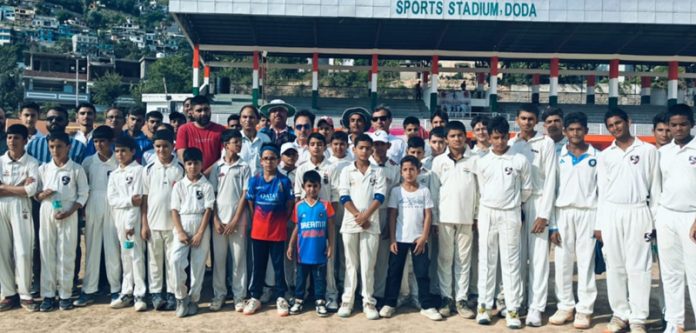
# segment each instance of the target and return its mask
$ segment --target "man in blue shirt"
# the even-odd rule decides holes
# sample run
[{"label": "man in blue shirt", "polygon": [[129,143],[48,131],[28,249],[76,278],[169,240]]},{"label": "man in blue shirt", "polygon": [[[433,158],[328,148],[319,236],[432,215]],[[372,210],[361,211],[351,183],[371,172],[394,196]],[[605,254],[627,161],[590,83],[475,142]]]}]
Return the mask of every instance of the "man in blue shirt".
[{"label": "man in blue shirt", "polygon": [[126,121],[126,129],[122,134],[128,135],[136,141],[137,147],[135,157],[136,161],[141,161],[143,152],[152,149],[153,145],[149,138],[145,134],[142,130],[145,122],[145,110],[139,106],[129,109]]},{"label": "man in blue shirt", "polygon": [[[65,132],[68,122],[68,113],[65,108],[58,106],[56,107],[50,108],[46,114],[46,126],[49,133],[56,132]],[[27,149],[28,154],[37,159],[42,164],[50,162],[51,158],[46,137],[39,137],[33,140],[28,144]],[[84,158],[85,146],[84,144],[70,137],[70,148],[69,155],[70,159],[79,164],[81,164]]]}]

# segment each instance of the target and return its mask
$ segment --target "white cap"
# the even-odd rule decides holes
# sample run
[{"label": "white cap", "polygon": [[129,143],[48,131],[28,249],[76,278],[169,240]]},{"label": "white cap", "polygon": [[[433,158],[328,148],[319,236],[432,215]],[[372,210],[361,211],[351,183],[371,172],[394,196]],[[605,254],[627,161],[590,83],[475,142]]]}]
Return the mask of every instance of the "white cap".
[{"label": "white cap", "polygon": [[287,151],[291,149],[296,150],[294,151],[299,152],[298,146],[293,142],[285,142],[281,147],[280,152],[282,156],[286,151]]},{"label": "white cap", "polygon": [[389,143],[389,137],[387,133],[383,130],[378,130],[370,134],[371,137],[374,142],[380,142]]}]

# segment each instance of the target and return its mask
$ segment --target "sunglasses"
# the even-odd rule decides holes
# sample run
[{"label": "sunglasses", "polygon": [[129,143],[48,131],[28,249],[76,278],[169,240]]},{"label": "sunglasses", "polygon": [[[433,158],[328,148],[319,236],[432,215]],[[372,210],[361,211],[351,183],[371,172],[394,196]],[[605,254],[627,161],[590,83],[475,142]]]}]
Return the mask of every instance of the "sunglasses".
[{"label": "sunglasses", "polygon": [[373,122],[382,121],[386,121],[390,118],[387,116],[373,116],[372,119]]},{"label": "sunglasses", "polygon": [[311,125],[307,124],[298,124],[300,125],[295,125],[295,128],[298,130],[307,130],[311,129]]},{"label": "sunglasses", "polygon": [[64,121],[65,118],[57,116],[51,116],[46,118],[46,120],[49,122],[60,122]]}]

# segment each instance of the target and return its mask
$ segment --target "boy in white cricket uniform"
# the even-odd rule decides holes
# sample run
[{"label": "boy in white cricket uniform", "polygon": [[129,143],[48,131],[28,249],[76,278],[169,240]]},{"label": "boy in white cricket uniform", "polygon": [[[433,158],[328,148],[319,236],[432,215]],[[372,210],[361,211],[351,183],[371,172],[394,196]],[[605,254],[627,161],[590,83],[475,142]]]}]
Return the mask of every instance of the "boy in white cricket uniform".
[{"label": "boy in white cricket uniform", "polygon": [[491,119],[487,127],[490,138],[491,146],[490,152],[479,159],[476,166],[477,177],[481,196],[478,214],[479,246],[479,271],[478,278],[479,304],[476,319],[479,324],[488,325],[491,321],[490,314],[493,304],[496,286],[496,269],[499,250],[500,254],[503,283],[505,291],[505,302],[507,306],[506,323],[509,328],[521,328],[518,310],[522,302],[522,277],[520,270],[521,244],[520,240],[522,231],[520,211],[521,205],[530,198],[533,187],[531,179],[531,165],[523,155],[517,153],[508,145],[509,125],[505,118],[499,116]]},{"label": "boy in white cricket uniform", "polygon": [[[211,185],[201,172],[203,155],[198,148],[186,148],[183,153],[186,176],[175,184],[171,198],[171,207],[176,237],[171,254],[171,264],[174,270],[175,294],[177,301],[176,314],[179,318],[196,314],[204,277],[205,263],[210,245],[210,232],[207,226],[212,215],[215,202],[214,190]],[[189,264],[189,256],[190,254],[191,287],[189,291],[186,283],[187,279],[186,268]]]},{"label": "boy in white cricket uniform", "polygon": [[116,228],[107,199],[108,180],[111,172],[117,168],[118,164],[111,150],[114,134],[113,129],[107,126],[101,126],[92,131],[92,140],[96,150],[95,154],[86,158],[82,165],[88,178],[89,188],[89,199],[86,204],[85,213],[86,225],[85,223],[86,265],[81,296],[72,304],[77,307],[84,307],[94,302],[99,286],[101,257],[103,245],[106,274],[113,302],[121,289],[121,275],[120,246]]},{"label": "boy in white cricket uniform", "polygon": [[341,228],[346,260],[346,272],[344,292],[342,296],[342,304],[338,311],[339,317],[347,317],[351,314],[358,282],[357,278],[359,269],[363,301],[363,311],[368,319],[379,319],[379,314],[376,308],[376,300],[373,298],[376,256],[378,250],[380,234],[380,218],[379,207],[384,203],[386,188],[386,178],[383,173],[382,169],[370,163],[369,158],[373,150],[373,142],[369,135],[361,134],[354,139],[354,154],[356,161],[341,171],[339,187],[340,200],[346,211]]},{"label": "boy in white cricket uniform", "polygon": [[649,314],[649,294],[651,286],[651,245],[654,217],[653,211],[659,201],[660,189],[660,178],[657,152],[654,146],[632,136],[629,129],[630,124],[627,114],[619,109],[612,109],[605,114],[605,125],[615,139],[611,145],[600,154],[597,167],[599,196],[595,229],[595,239],[604,242],[604,250],[607,266],[607,293],[613,316],[605,331],[616,332],[623,330],[630,324],[632,332],[645,332],[645,321]]},{"label": "boy in white cricket uniform", "polygon": [[210,306],[210,311],[217,311],[223,306],[227,293],[227,261],[228,250],[232,257],[232,286],[234,297],[235,311],[241,312],[245,306],[243,301],[246,296],[247,280],[246,239],[245,232],[249,223],[249,215],[242,199],[246,196],[248,182],[251,175],[251,168],[239,155],[242,149],[243,136],[238,130],[227,130],[222,133],[225,155],[215,164],[209,177],[210,183],[217,195],[214,219],[214,226],[212,235],[214,263],[213,272],[213,282],[214,296]]},{"label": "boy in white cricket uniform", "polygon": [[68,157],[70,139],[67,134],[60,132],[49,134],[47,140],[52,159],[49,163],[44,164],[39,167],[39,183],[43,190],[37,194],[37,199],[41,201],[40,214],[40,230],[39,234],[41,255],[41,295],[44,299],[40,307],[40,311],[46,312],[54,310],[54,299],[57,293],[60,299],[59,306],[61,310],[68,310],[73,308],[71,298],[73,286],[73,279],[78,232],[77,210],[84,207],[89,195],[89,188],[86,175],[83,168]]},{"label": "boy in white cricket uniform", "polygon": [[8,310],[19,305],[31,312],[39,310],[31,296],[32,270],[34,234],[30,197],[34,196],[38,189],[39,182],[38,171],[39,165],[37,160],[29,155],[24,149],[29,134],[27,128],[19,123],[9,127],[6,131],[8,151],[0,159],[0,168],[2,172],[0,180],[0,293],[3,299],[0,303],[0,311]]},{"label": "boy in white cricket uniform", "polygon": [[134,158],[136,143],[130,136],[121,136],[115,140],[115,149],[114,154],[119,164],[118,168],[111,172],[107,189],[107,196],[117,231],[119,240],[122,245],[121,254],[121,261],[123,272],[121,293],[118,299],[111,303],[111,308],[123,308],[129,306],[135,301],[134,307],[136,311],[145,311],[147,307],[144,298],[146,293],[145,274],[145,243],[140,236],[141,224],[141,210],[143,187],[143,173],[141,165]]},{"label": "boy in white cricket uniform", "polygon": [[521,267],[522,276],[526,283],[526,299],[529,310],[526,320],[527,325],[537,327],[542,325],[541,315],[545,310],[548,292],[549,268],[548,254],[549,244],[549,238],[548,227],[554,224],[553,215],[557,165],[555,147],[553,139],[533,129],[538,122],[539,111],[536,105],[527,104],[520,107],[518,111],[516,120],[521,130],[509,143],[514,152],[520,153],[526,157],[532,166],[532,181],[534,188],[531,198],[523,205],[524,219],[522,236]]},{"label": "boy in white cricket uniform", "polygon": [[692,306],[696,301],[696,266],[693,261],[696,256],[696,199],[696,141],[690,132],[695,123],[692,109],[687,104],[677,104],[668,110],[667,119],[674,141],[659,149],[662,189],[656,221],[657,240],[661,263],[661,275],[664,286],[667,328],[665,332],[684,332],[685,317],[684,296],[685,283],[687,284]]},{"label": "boy in white cricket uniform", "polygon": [[[587,116],[583,113],[569,113],[564,120],[564,131],[568,144],[562,146],[558,164],[558,186],[555,205],[555,216],[557,229],[552,229],[551,240],[555,245],[555,290],[558,301],[556,313],[548,320],[553,325],[563,325],[567,321],[573,320],[573,310],[576,310],[574,327],[578,329],[589,329],[597,292],[594,270],[594,255],[595,241],[593,234],[596,217],[597,194],[597,162],[599,151],[585,142],[584,138],[587,133]],[[573,292],[574,261],[577,257],[578,277],[578,301],[576,304]]]},{"label": "boy in white cricket uniform", "polygon": [[[153,142],[155,153],[153,161],[143,168],[143,206],[141,210],[142,220],[141,237],[147,241],[148,257],[148,284],[154,310],[175,310],[176,306],[174,278],[174,272],[170,261],[170,257],[174,242],[173,225],[170,207],[171,195],[174,184],[184,178],[184,167],[172,153],[175,135],[171,130],[159,130],[153,134]],[[165,274],[167,295],[166,300],[162,298],[162,294]]]},{"label": "boy in white cricket uniform", "polygon": [[[478,156],[472,154],[466,143],[466,129],[464,124],[458,121],[451,121],[446,125],[445,129],[449,151],[435,158],[433,162],[433,172],[438,177],[440,185],[439,202],[438,241],[439,246],[438,263],[438,277],[443,302],[440,312],[443,316],[449,316],[454,304],[459,315],[470,320],[476,316],[467,304],[469,285],[474,216],[479,192],[475,172],[475,164]],[[455,280],[455,291],[452,290],[453,276]],[[453,267],[460,267],[453,273]]]}]

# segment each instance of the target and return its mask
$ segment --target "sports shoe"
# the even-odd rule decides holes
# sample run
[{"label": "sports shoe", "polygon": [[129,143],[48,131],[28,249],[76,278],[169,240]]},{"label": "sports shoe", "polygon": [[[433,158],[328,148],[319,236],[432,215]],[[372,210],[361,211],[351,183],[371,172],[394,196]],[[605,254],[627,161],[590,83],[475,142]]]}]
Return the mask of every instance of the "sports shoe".
[{"label": "sports shoe", "polygon": [[224,304],[225,298],[224,296],[220,297],[221,296],[215,296],[211,301],[209,306],[209,310],[213,312],[219,311],[223,306]]},{"label": "sports shoe", "polygon": [[84,307],[94,302],[94,298],[93,294],[91,294],[81,293],[78,299],[73,302],[74,307]]},{"label": "sports shoe", "polygon": [[135,297],[134,307],[135,311],[139,312],[146,311],[147,309],[147,305],[143,297]]},{"label": "sports shoe", "polygon": [[240,299],[236,300],[235,301],[234,307],[236,312],[242,312],[244,309],[245,304],[244,300]]},{"label": "sports shoe", "polygon": [[363,311],[366,316],[367,320],[375,320],[380,318],[380,316],[374,304],[369,303],[365,303],[363,307]]},{"label": "sports shoe", "polygon": [[303,300],[299,299],[295,299],[295,300],[292,306],[289,311],[290,314],[292,315],[296,315],[300,314],[303,310]]},{"label": "sports shoe", "polygon": [[614,333],[619,332],[627,328],[629,323],[617,317],[613,316],[610,321],[607,325],[604,331],[606,333]]},{"label": "sports shoe", "polygon": [[507,311],[505,302],[504,298],[499,296],[501,298],[495,299],[496,307],[498,310],[498,316],[501,318],[506,318]]},{"label": "sports shoe", "polygon": [[508,310],[506,314],[506,324],[508,328],[513,329],[518,329],[522,328],[522,324],[517,311],[512,310]]},{"label": "sports shoe", "polygon": [[182,318],[188,315],[188,298],[183,298],[185,299],[177,299],[176,302],[176,311],[175,313],[177,317]]},{"label": "sports shoe", "polygon": [[165,311],[172,311],[176,310],[177,304],[175,295],[172,293],[167,293],[167,299],[164,308]]},{"label": "sports shoe", "polygon": [[110,302],[112,303],[117,300],[120,296],[120,294],[118,293],[111,293],[110,296]]},{"label": "sports shoe", "polygon": [[549,318],[549,323],[553,324],[554,325],[563,325],[567,322],[571,321],[573,318],[573,312],[571,309],[570,311],[566,310],[559,309],[550,317]]},{"label": "sports shoe", "polygon": [[327,311],[332,312],[337,312],[339,307],[338,302],[333,298],[328,298],[326,304]]},{"label": "sports shoe", "polygon": [[489,325],[491,322],[490,311],[485,308],[485,305],[482,305],[478,307],[477,311],[476,320],[478,324],[483,325]]},{"label": "sports shoe", "polygon": [[50,297],[45,297],[39,308],[40,312],[49,312],[55,310],[55,302],[54,298]]},{"label": "sports shoe", "polygon": [[427,308],[429,309],[424,309],[420,310],[420,314],[426,317],[431,320],[435,321],[439,321],[443,320],[443,318],[436,308]]},{"label": "sports shoe", "polygon": [[0,312],[7,311],[19,305],[19,299],[18,295],[14,295],[9,297],[4,298],[0,303]]},{"label": "sports shoe", "polygon": [[318,300],[316,301],[315,302],[315,308],[316,314],[320,317],[326,317],[330,314],[329,313],[326,307],[326,302],[323,300]]},{"label": "sports shoe", "polygon": [[451,310],[454,304],[453,300],[449,298],[443,298],[441,307],[439,309],[440,314],[444,317],[449,317],[451,314]]},{"label": "sports shoe", "polygon": [[388,305],[384,305],[380,310],[379,312],[379,316],[382,317],[387,318],[391,318],[394,314],[396,309]]},{"label": "sports shoe", "polygon": [[23,308],[29,312],[35,312],[39,310],[38,304],[36,303],[31,299],[27,300],[20,300],[20,304],[22,308]]},{"label": "sports shoe", "polygon": [[591,315],[587,314],[580,313],[576,313],[573,324],[574,328],[579,329],[589,329],[591,324]]},{"label": "sports shoe", "polygon": [[191,301],[189,297],[188,308],[188,310],[187,315],[190,316],[197,314],[198,310],[198,303],[196,302]]},{"label": "sports shoe", "polygon": [[630,324],[630,332],[633,333],[648,333],[644,324]]},{"label": "sports shoe", "polygon": [[282,297],[278,297],[276,301],[277,312],[279,316],[284,317],[289,315],[289,305],[286,299]]},{"label": "sports shoe", "polygon": [[151,299],[153,306],[153,308],[155,311],[162,310],[166,304],[166,303],[163,299],[160,293],[157,293],[152,295]]},{"label": "sports shoe", "polygon": [[534,309],[530,309],[526,317],[525,323],[527,326],[534,327],[538,327],[542,326],[542,316],[540,311]]},{"label": "sports shoe", "polygon": [[668,322],[666,325],[666,329],[665,329],[664,333],[684,333],[685,331],[684,327],[678,325],[672,324]]},{"label": "sports shoe", "polygon": [[273,294],[273,290],[271,288],[267,287],[263,287],[263,292],[260,298],[259,299],[262,304],[264,304],[268,303],[271,299]]},{"label": "sports shoe", "polygon": [[458,314],[462,317],[466,319],[473,319],[476,315],[472,309],[470,309],[466,300],[460,300],[456,302],[456,307]]},{"label": "sports shoe", "polygon": [[133,295],[121,294],[118,299],[117,299],[110,304],[111,308],[118,309],[127,307],[132,305],[133,303]]},{"label": "sports shoe", "polygon": [[251,315],[255,313],[261,307],[261,303],[258,299],[252,298],[250,298],[247,302],[242,312],[246,315]]},{"label": "sports shoe", "polygon": [[353,305],[349,303],[345,302],[343,302],[337,312],[338,316],[344,318],[346,318],[350,316],[352,312]]},{"label": "sports shoe", "polygon": [[60,299],[59,304],[59,309],[64,311],[68,310],[72,310],[74,308],[73,303],[70,299]]}]

